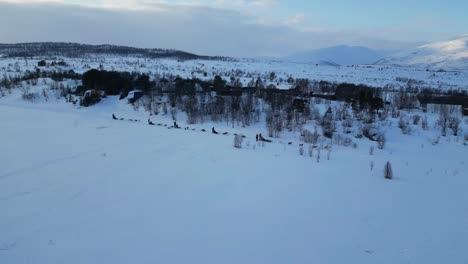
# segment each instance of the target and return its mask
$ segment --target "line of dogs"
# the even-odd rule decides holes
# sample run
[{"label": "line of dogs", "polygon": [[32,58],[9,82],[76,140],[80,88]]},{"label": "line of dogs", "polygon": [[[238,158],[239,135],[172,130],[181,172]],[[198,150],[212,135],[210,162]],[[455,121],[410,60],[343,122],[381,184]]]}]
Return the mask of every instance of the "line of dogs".
[{"label": "line of dogs", "polygon": [[[163,126],[168,128],[169,129],[181,129],[183,128],[179,126],[175,120],[172,126],[168,126],[167,124],[158,123],[156,124],[153,122],[152,122],[150,118],[148,118],[147,123],[152,126]],[[112,119],[115,120],[126,120],[135,122],[139,122],[141,120],[134,119],[130,119],[118,118],[114,115],[116,114],[112,114]],[[211,131],[214,135],[215,134],[229,135],[229,132],[225,132],[221,133],[215,130],[214,126]],[[189,127],[185,127],[184,130],[187,130],[196,131],[196,129],[192,129]],[[206,130],[204,129],[202,129],[199,131],[206,132]],[[246,137],[244,135],[240,135],[244,138]],[[235,133],[234,133],[233,135],[239,135]]]},{"label": "line of dogs", "polygon": [[[175,128],[176,129],[181,129],[181,128],[177,123],[175,120],[172,126],[168,126],[167,124],[158,123],[158,124],[153,123],[149,117],[147,121],[148,125],[157,126],[163,126],[168,128],[169,129]],[[261,134],[256,134],[256,141],[264,142],[268,142],[268,143],[272,142],[272,140],[266,139]],[[126,120],[123,118],[117,118],[114,113],[113,115],[112,113],[112,119],[117,120]],[[213,126],[211,132],[214,134],[220,134],[218,131],[217,132]],[[135,122],[139,122],[141,120],[135,119],[126,119],[129,121]],[[190,127],[185,127],[184,130],[189,130],[196,131],[196,129],[190,129]],[[222,135],[229,135],[229,132],[223,132]],[[292,142],[288,142],[288,145],[292,145],[294,143]],[[204,128],[199,131],[206,132]],[[239,135],[235,133],[234,133],[233,135]],[[242,135],[240,135],[244,138],[246,137]],[[301,147],[304,144],[300,144]]]},{"label": "line of dogs", "polygon": [[[167,124],[158,123],[158,124],[153,123],[149,117],[147,121],[148,125],[152,125],[163,126],[168,128],[169,129],[175,128],[176,129],[181,129],[181,128],[177,123],[175,120],[173,125],[168,127]],[[267,142],[269,143],[273,141],[266,139],[261,134],[256,134],[256,141]],[[117,120],[126,120],[123,118],[117,118],[114,113],[113,115],[112,113],[112,119]],[[213,126],[211,132],[214,134],[220,134],[218,131],[217,132]],[[138,122],[141,120],[135,119],[127,119],[129,121],[134,122]],[[190,127],[185,127],[184,130],[189,130],[196,131],[196,129],[190,129]],[[224,135],[229,135],[228,131],[221,134]],[[201,129],[202,133],[207,131],[205,129]],[[288,145],[292,145],[293,143],[288,141]],[[303,146],[303,144],[299,144],[299,146]],[[244,138],[246,137],[242,135],[240,135]],[[234,135],[239,135],[235,133]]]}]

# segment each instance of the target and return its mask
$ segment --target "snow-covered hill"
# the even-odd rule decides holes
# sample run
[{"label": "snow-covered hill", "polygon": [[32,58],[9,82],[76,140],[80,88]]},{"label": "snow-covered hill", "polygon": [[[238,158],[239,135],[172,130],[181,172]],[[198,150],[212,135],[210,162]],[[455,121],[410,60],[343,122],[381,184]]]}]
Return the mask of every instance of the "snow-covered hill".
[{"label": "snow-covered hill", "polygon": [[282,59],[287,61],[298,62],[317,63],[321,63],[325,62],[342,65],[353,65],[372,64],[390,54],[386,51],[380,51],[371,49],[366,47],[354,46],[348,46],[342,45],[338,46],[318,49],[301,52],[290,55]]},{"label": "snow-covered hill", "polygon": [[453,40],[430,43],[408,51],[402,52],[379,61],[376,63],[382,65],[407,66],[436,69],[454,70],[455,69],[468,69],[468,35],[463,36]]}]

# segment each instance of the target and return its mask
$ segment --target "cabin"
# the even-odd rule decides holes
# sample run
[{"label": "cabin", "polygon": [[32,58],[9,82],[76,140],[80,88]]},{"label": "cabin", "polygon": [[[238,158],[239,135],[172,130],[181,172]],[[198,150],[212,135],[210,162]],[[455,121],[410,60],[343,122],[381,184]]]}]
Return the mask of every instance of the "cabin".
[{"label": "cabin", "polygon": [[104,91],[92,89],[93,90],[87,90],[82,97],[80,101],[80,105],[83,106],[87,107],[95,104],[99,102],[100,102],[101,98],[105,97],[106,95]]},{"label": "cabin", "polygon": [[88,97],[98,97],[100,98],[105,97],[105,92],[100,90],[90,89],[92,90],[88,90],[84,92],[84,96],[85,98]]},{"label": "cabin", "polygon": [[129,103],[133,103],[139,99],[144,96],[144,92],[140,90],[133,90],[128,93],[127,98]]}]

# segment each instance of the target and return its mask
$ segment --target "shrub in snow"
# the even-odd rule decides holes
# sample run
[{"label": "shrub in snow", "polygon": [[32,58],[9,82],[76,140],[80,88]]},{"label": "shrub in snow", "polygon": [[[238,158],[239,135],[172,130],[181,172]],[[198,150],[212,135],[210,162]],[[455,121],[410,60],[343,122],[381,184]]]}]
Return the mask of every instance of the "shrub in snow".
[{"label": "shrub in snow", "polygon": [[313,157],[313,145],[309,145],[308,152],[309,157]]},{"label": "shrub in snow", "polygon": [[311,143],[315,145],[316,145],[320,136],[316,129],[315,129],[313,133],[306,129],[305,128],[303,132],[304,142],[307,143]]},{"label": "shrub in snow", "polygon": [[176,120],[177,114],[177,109],[176,107],[172,107],[170,111],[172,120],[176,121],[177,119]]},{"label": "shrub in snow", "polygon": [[[347,137],[345,137],[343,141],[343,146],[348,147],[354,144],[353,143],[353,142],[351,138]],[[356,147],[357,149],[357,144]]]},{"label": "shrub in snow", "polygon": [[458,117],[454,116],[449,116],[448,121],[448,126],[452,131],[454,136],[458,136],[459,130],[460,125],[461,121]]},{"label": "shrub in snow", "polygon": [[49,97],[48,94],[48,90],[49,89],[45,88],[43,89],[42,90],[42,95],[45,100],[48,101]]},{"label": "shrub in snow", "polygon": [[384,171],[384,175],[385,179],[389,179],[389,180],[393,179],[393,173],[392,169],[391,164],[388,160],[386,164],[385,163]]},{"label": "shrub in snow", "polygon": [[167,103],[163,103],[163,111],[164,115],[167,115],[168,112]]},{"label": "shrub in snow", "polygon": [[318,108],[314,106],[313,108],[312,106],[311,113],[311,118],[314,120],[319,120],[321,118],[319,109]]},{"label": "shrub in snow", "polygon": [[362,135],[363,135],[369,139],[375,141],[378,134],[376,128],[371,124],[367,124],[362,127]]},{"label": "shrub in snow", "polygon": [[449,115],[448,108],[444,107],[440,107],[439,118],[437,121],[437,123],[441,128],[441,132],[442,136],[446,136],[446,131],[449,124]]},{"label": "shrub in snow", "polygon": [[377,145],[379,149],[384,149],[386,141],[385,135],[383,134],[379,134],[377,137]]},{"label": "shrub in snow", "polygon": [[331,107],[328,107],[328,108],[323,117],[321,121],[322,128],[323,132],[323,135],[328,138],[332,138],[334,131],[335,133],[336,125],[334,119],[333,112]]},{"label": "shrub in snow", "polygon": [[381,121],[383,121],[387,119],[389,114],[388,115],[388,110],[386,109],[384,109],[384,111],[378,113],[378,116]]},{"label": "shrub in snow", "polygon": [[412,130],[411,126],[407,125],[409,126],[406,126],[403,130],[402,128],[402,133],[406,135],[407,135],[411,134]]},{"label": "shrub in snow", "polygon": [[39,61],[37,65],[39,66],[37,67],[45,67],[47,64],[45,60],[40,60],[42,61]]},{"label": "shrub in snow", "polygon": [[342,121],[343,133],[347,134],[351,133],[352,129],[351,131],[353,124],[353,122],[351,118],[348,118]]},{"label": "shrub in snow", "polygon": [[396,118],[400,117],[400,111],[396,110],[398,109],[393,109],[392,112],[392,118]]},{"label": "shrub in snow", "polygon": [[418,125],[421,119],[421,116],[416,114],[416,116],[415,114],[412,118],[412,121],[414,125]]},{"label": "shrub in snow", "polygon": [[83,97],[80,101],[80,105],[83,106],[87,107],[93,105],[97,103],[101,100],[100,95],[96,93],[94,93],[88,96]]},{"label": "shrub in snow", "polygon": [[422,121],[421,126],[423,130],[428,130],[428,123],[427,116],[424,116],[423,120]]},{"label": "shrub in snow", "polygon": [[335,134],[332,139],[332,143],[336,145],[342,145],[346,147],[347,147],[351,146],[353,142],[351,138],[338,134]]},{"label": "shrub in snow", "polygon": [[243,137],[240,135],[235,135],[234,140],[234,147],[237,148],[242,148]]},{"label": "shrub in snow", "polygon": [[409,121],[406,117],[402,116],[401,115],[398,124],[398,126],[402,131],[403,134],[407,135],[411,133],[411,128],[409,122]]},{"label": "shrub in snow", "polygon": [[22,99],[28,101],[32,102],[33,101],[37,100],[40,97],[39,94],[30,92],[28,91],[24,91],[22,95]]}]

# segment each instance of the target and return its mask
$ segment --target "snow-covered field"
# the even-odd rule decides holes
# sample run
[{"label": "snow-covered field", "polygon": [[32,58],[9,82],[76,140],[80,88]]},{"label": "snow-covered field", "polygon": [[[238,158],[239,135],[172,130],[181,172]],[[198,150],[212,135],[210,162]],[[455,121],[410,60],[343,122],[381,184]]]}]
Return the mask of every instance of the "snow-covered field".
[{"label": "snow-covered field", "polygon": [[[31,103],[23,101],[18,90],[0,99],[0,263],[224,263],[451,263],[468,263],[468,149],[460,138],[446,137],[434,146],[435,127],[428,132],[416,130],[410,135],[403,135],[393,119],[393,125],[386,128],[387,144],[384,150],[375,149],[374,156],[369,154],[370,140],[357,139],[358,148],[333,147],[329,160],[324,152],[320,161],[298,153],[298,141],[291,145],[280,139],[270,144],[258,144],[253,137],[265,127],[230,129],[231,133],[246,134],[242,150],[232,147],[234,137],[201,132],[200,128],[210,129],[212,124],[198,125],[196,131],[171,129],[160,126],[147,126],[147,113],[134,111],[132,107],[114,97],[109,97],[94,107],[78,109],[59,100]],[[383,179],[383,166],[390,160],[396,177],[392,180]],[[112,113],[123,117],[141,119],[141,122],[117,121],[111,119]],[[169,118],[154,116],[152,121],[170,124]]]},{"label": "snow-covered field", "polygon": [[[247,59],[241,59],[234,61],[206,60],[193,60],[183,61],[172,59],[153,59],[133,57],[127,57],[108,55],[102,55],[83,58],[54,58],[55,62],[62,60],[70,65],[66,67],[60,66],[50,66],[40,69],[44,71],[55,71],[72,70],[78,73],[82,73],[93,68],[102,68],[106,70],[111,70],[147,73],[151,76],[178,75],[184,78],[196,77],[205,80],[211,80],[218,75],[229,81],[231,77],[239,78],[245,87],[250,81],[257,78],[268,79],[271,72],[275,72],[275,78],[265,84],[272,84],[279,88],[288,89],[292,86],[287,82],[287,78],[301,78],[318,81],[343,82],[358,84],[364,84],[377,87],[407,87],[407,81],[417,82],[419,87],[425,87],[443,89],[455,89],[468,90],[468,71],[437,71],[420,68],[398,67],[375,65],[340,66],[320,65],[305,63],[297,63],[281,61],[267,61]],[[27,59],[5,58],[0,60],[0,72],[11,76],[20,75],[27,70],[34,71],[40,58]],[[53,61],[49,58],[48,62]]]}]

